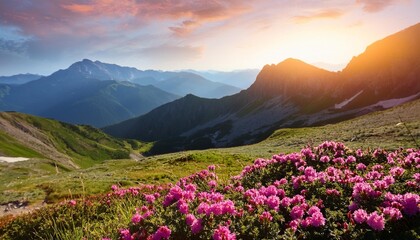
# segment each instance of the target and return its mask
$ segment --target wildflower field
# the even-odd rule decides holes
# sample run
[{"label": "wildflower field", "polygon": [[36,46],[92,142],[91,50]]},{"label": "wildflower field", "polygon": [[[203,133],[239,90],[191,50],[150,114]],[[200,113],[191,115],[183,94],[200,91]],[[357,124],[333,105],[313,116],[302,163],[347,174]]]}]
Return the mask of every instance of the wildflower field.
[{"label": "wildflower field", "polygon": [[349,149],[341,143],[333,142],[325,142],[316,147],[307,147],[296,153],[275,155],[270,159],[256,159],[254,164],[244,167],[241,173],[227,181],[219,180],[217,174],[219,166],[210,165],[207,169],[179,180],[176,184],[148,185],[126,188],[114,185],[108,194],[78,199],[70,199],[54,206],[46,207],[32,213],[9,219],[3,219],[0,223],[0,239],[7,239],[211,239],[326,239],[420,239],[420,149],[398,149],[394,151],[359,149]]}]

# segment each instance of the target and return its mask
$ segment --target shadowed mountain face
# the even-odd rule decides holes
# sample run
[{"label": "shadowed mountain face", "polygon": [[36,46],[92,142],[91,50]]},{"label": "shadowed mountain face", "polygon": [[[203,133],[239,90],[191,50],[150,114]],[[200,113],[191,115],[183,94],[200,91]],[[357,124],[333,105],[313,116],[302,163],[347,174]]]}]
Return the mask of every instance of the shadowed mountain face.
[{"label": "shadowed mountain face", "polygon": [[109,64],[96,61],[94,62],[86,59],[72,65],[68,70],[82,75],[87,78],[92,78],[94,79],[105,80],[128,81],[134,83],[145,86],[148,85],[152,85],[167,92],[184,97],[187,94],[193,94],[201,97],[212,98],[218,98],[237,93],[242,89],[225,84],[211,81],[193,73],[187,72],[172,72],[149,70],[144,71],[129,67],[123,67],[113,64]]},{"label": "shadowed mountain face", "polygon": [[158,141],[152,152],[161,152],[200,148],[240,145],[255,142],[269,135],[273,130],[283,127],[305,126],[338,121],[381,109],[388,108],[420,97],[420,51],[418,42],[420,42],[420,23],[405,30],[390,36],[369,46],[364,53],[354,58],[342,72],[330,72],[294,59],[288,59],[276,65],[267,65],[259,73],[255,82],[250,88],[235,95],[216,100],[208,100],[190,95],[159,107],[147,114],[103,129],[114,136],[133,138],[149,141]]},{"label": "shadowed mountain face", "polygon": [[0,84],[11,84],[15,85],[22,84],[32,81],[36,80],[42,77],[41,75],[31,74],[17,74],[19,75],[7,76],[1,76],[0,79]]},{"label": "shadowed mountain face", "polygon": [[178,98],[178,96],[163,91],[153,86],[142,86],[127,82],[118,82],[114,80],[101,81],[91,76],[98,77],[98,75],[88,74],[84,71],[78,71],[75,64],[68,69],[58,71],[47,77],[43,77],[35,81],[16,86],[2,86],[1,110],[6,111],[17,111],[52,118],[71,123],[82,124],[88,124],[94,126],[99,127],[119,122],[145,113],[158,106]]},{"label": "shadowed mountain face", "polygon": [[[101,127],[117,123],[143,114],[163,104],[174,100],[189,93],[193,93],[203,97],[216,98],[237,93],[241,89],[227,85],[210,81],[196,74],[185,72],[166,72],[150,70],[142,71],[135,68],[125,67],[86,59],[73,64],[65,70],[60,70],[47,77],[37,77],[40,79],[29,81],[29,76],[25,76],[26,83],[18,85],[12,84],[0,84],[0,111],[17,111],[47,117],[75,124],[87,124],[97,127]],[[18,79],[19,75],[12,78],[5,78],[6,83]]]}]

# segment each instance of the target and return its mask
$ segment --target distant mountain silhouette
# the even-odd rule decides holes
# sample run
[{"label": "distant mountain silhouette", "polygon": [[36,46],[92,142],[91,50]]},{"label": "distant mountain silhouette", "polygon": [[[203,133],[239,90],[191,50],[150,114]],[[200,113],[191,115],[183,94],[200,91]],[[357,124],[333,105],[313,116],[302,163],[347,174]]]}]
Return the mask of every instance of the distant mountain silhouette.
[{"label": "distant mountain silhouette", "polygon": [[36,80],[42,77],[41,75],[31,74],[16,74],[18,75],[6,76],[0,76],[0,84],[11,84],[15,85],[22,84],[35,80]]},{"label": "distant mountain silhouette", "polygon": [[123,67],[118,65],[105,63],[98,61],[94,62],[85,58],[83,61],[75,63],[68,69],[72,71],[78,72],[87,78],[91,78],[103,80],[129,81],[141,85],[152,85],[170,93],[181,96],[185,96],[187,94],[194,94],[201,97],[214,98],[218,98],[237,93],[242,89],[221,83],[213,82],[196,74],[188,72],[175,72],[148,70],[144,71],[129,67]]},{"label": "distant mountain silhouette", "polygon": [[160,105],[171,101],[179,97],[152,86],[142,86],[128,82],[123,82],[112,80],[98,80],[99,76],[104,79],[114,76],[105,74],[89,60],[85,60],[74,64],[67,69],[58,71],[49,76],[20,85],[4,85],[0,87],[0,106],[2,111],[17,111],[55,119],[71,123],[84,124],[89,124],[93,126],[99,127],[119,122],[145,113]]},{"label": "distant mountain silhouette", "polygon": [[256,77],[259,72],[259,69],[242,69],[244,70],[224,71],[206,71],[186,70],[189,72],[195,73],[205,78],[215,82],[218,82],[234,86],[241,89],[247,89],[254,82]]},{"label": "distant mountain silhouette", "polygon": [[276,65],[266,65],[258,75],[254,84],[246,90],[234,95],[215,100],[209,100],[190,95],[159,107],[144,115],[115,125],[104,128],[105,132],[118,137],[133,138],[149,141],[157,141],[152,152],[156,153],[192,149],[231,146],[252,143],[262,139],[278,128],[287,127],[309,126],[342,120],[400,104],[420,97],[420,23],[370,45],[365,52],[354,58],[342,72],[330,72],[310,65],[295,59],[288,59]]}]

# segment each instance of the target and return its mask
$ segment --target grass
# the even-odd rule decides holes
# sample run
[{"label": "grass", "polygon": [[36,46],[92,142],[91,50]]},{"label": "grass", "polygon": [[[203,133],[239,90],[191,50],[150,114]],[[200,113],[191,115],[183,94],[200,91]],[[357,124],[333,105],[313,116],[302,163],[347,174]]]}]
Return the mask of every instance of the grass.
[{"label": "grass", "polygon": [[39,158],[44,158],[46,157],[36,151],[21,144],[11,137],[6,134],[2,132],[0,132],[0,153],[7,156],[14,157],[18,157]]}]

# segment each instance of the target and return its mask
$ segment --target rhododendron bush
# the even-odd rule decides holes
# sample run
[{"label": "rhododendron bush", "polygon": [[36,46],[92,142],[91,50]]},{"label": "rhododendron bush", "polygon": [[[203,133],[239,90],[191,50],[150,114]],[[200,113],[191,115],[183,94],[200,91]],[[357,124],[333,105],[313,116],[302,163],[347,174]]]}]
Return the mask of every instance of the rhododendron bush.
[{"label": "rhododendron bush", "polygon": [[[412,149],[389,151],[378,149],[373,151],[348,149],[342,143],[325,142],[317,147],[307,147],[296,153],[275,155],[270,159],[258,159],[251,165],[244,167],[240,174],[223,183],[217,177],[217,167],[211,165],[205,170],[179,180],[176,184],[164,186],[150,186],[140,189],[124,189],[114,186],[112,192],[100,200],[102,205],[111,205],[119,199],[135,199],[136,205],[129,213],[129,218],[125,225],[110,234],[101,235],[105,239],[221,239],[315,239],[320,238],[343,239],[418,239],[420,235],[420,149]],[[67,202],[66,207],[73,208],[84,203]]]},{"label": "rhododendron bush", "polygon": [[[325,237],[340,238],[392,238],[415,237],[419,230],[420,178],[420,151],[411,149],[388,152],[378,149],[371,153],[360,150],[352,151],[340,143],[326,142],[315,148],[304,148],[298,153],[276,155],[269,159],[257,159],[254,164],[246,167],[226,185],[219,184],[214,166],[181,180],[166,192],[157,194],[153,201],[148,200],[148,195],[143,196],[145,201],[144,210],[137,211],[127,229],[122,229],[121,233],[129,232],[131,234],[121,234],[122,239],[182,239],[186,238],[197,239],[214,239],[311,238]],[[143,214],[140,221],[136,218],[139,212]]]}]

